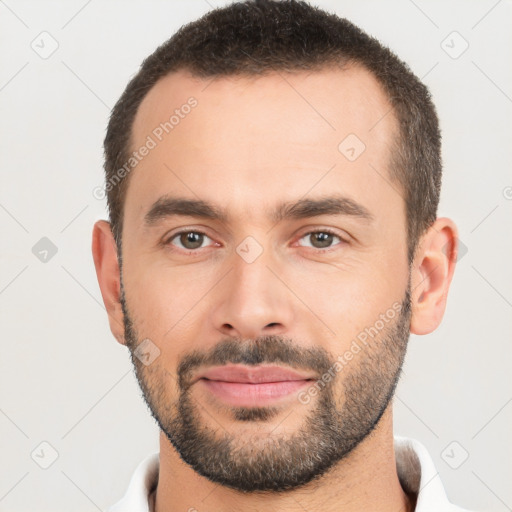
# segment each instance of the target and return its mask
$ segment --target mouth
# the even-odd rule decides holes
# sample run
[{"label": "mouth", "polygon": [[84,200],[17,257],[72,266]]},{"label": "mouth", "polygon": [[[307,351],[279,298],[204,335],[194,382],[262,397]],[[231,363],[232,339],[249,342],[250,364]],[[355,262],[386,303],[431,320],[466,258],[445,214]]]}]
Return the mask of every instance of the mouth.
[{"label": "mouth", "polygon": [[220,367],[211,368],[199,374],[195,381],[208,392],[212,394],[222,401],[230,405],[237,406],[253,407],[269,405],[293,394],[316,380],[316,376],[306,373],[302,373],[288,368],[276,366],[261,366],[251,367],[240,365],[228,365]]}]

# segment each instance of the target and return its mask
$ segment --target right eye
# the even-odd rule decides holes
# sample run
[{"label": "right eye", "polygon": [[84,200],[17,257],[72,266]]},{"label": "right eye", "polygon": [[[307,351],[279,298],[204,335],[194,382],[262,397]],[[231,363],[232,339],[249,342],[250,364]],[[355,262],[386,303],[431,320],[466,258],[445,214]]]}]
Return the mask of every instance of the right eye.
[{"label": "right eye", "polygon": [[205,233],[198,231],[189,230],[187,231],[183,231],[176,233],[165,242],[165,245],[171,244],[176,246],[183,250],[194,251],[201,248],[206,239],[212,241]]}]

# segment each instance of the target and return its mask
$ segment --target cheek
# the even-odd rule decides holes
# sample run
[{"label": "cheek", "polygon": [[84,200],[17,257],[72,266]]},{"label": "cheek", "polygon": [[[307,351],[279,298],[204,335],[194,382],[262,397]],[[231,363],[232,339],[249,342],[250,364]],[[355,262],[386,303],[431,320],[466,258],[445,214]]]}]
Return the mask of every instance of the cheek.
[{"label": "cheek", "polygon": [[311,318],[310,322],[318,322],[318,316],[329,328],[333,337],[326,348],[333,354],[339,354],[345,351],[358,334],[373,326],[389,311],[393,313],[404,297],[407,284],[407,275],[403,264],[382,258],[378,263],[366,261],[353,262],[350,266],[344,265],[337,268],[333,265],[324,265],[309,263],[298,271],[292,272],[288,269],[286,278],[290,286],[314,314]]},{"label": "cheek", "polygon": [[210,280],[205,277],[178,269],[166,268],[161,265],[152,265],[142,262],[138,264],[126,265],[126,270],[122,273],[128,277],[123,277],[128,307],[140,338],[148,338],[158,345],[166,359],[174,358],[174,355],[190,349],[190,339],[196,335],[201,323],[197,316],[201,310],[200,305],[211,286]]}]

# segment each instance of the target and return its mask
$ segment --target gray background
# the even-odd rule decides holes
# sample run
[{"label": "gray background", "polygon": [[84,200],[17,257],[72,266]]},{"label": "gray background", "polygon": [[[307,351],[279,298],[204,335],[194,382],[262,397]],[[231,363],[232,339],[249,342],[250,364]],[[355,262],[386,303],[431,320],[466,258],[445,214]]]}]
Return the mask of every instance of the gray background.
[{"label": "gray background", "polygon": [[[137,463],[158,446],[157,430],[141,398],[126,350],[112,338],[98,287],[90,249],[92,224],[105,217],[105,202],[95,199],[92,191],[102,184],[102,143],[109,111],[144,57],[182,25],[225,1],[28,1],[0,0],[0,95],[1,157],[0,222],[1,226],[0,297],[1,346],[0,369],[0,511],[96,511],[119,500]],[[478,1],[319,1],[315,3],[348,18],[395,50],[431,88],[443,128],[445,175],[440,213],[456,220],[465,249],[457,268],[443,325],[428,337],[412,337],[404,373],[395,400],[395,432],[424,442],[432,456],[452,502],[475,510],[512,511],[511,385],[512,271],[512,189],[511,160],[512,88],[511,1],[482,0]]]}]

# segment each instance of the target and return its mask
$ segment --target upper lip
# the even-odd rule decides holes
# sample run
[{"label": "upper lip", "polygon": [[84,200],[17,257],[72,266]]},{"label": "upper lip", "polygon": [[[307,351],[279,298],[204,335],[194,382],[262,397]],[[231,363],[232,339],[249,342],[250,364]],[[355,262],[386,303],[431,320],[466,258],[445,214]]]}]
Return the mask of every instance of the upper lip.
[{"label": "upper lip", "polygon": [[278,366],[255,366],[231,365],[212,367],[198,374],[196,380],[204,379],[229,382],[246,383],[251,383],[255,384],[262,383],[315,379],[311,374],[306,374],[292,369]]}]

